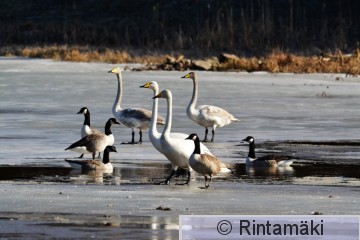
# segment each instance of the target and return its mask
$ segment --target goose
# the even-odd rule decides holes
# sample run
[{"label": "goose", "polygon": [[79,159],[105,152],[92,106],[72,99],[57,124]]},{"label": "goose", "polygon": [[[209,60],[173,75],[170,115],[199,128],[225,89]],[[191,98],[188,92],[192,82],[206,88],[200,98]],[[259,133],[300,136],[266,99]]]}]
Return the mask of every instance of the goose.
[{"label": "goose", "polygon": [[114,142],[114,137],[111,131],[111,125],[114,124],[120,124],[115,118],[111,118],[106,122],[105,129],[105,134],[103,133],[98,134],[96,133],[91,134],[87,136],[72,144],[67,148],[64,150],[69,150],[85,154],[87,154],[91,153],[93,158],[92,158],[94,161],[96,152],[102,152],[109,144]]},{"label": "goose", "polygon": [[[90,112],[88,108],[86,107],[82,107],[77,114],[83,114],[84,116],[84,122],[81,128],[81,138],[82,138],[93,133],[101,134],[99,133],[102,133],[98,130],[90,127]],[[78,158],[82,158],[84,154],[83,154]],[[100,154],[99,152],[99,156],[100,158]],[[113,145],[113,144],[114,143],[110,144]]]},{"label": "goose", "polygon": [[[163,153],[163,151],[161,148],[161,133],[158,132],[156,125],[155,119],[157,119],[158,111],[158,98],[154,98],[153,101],[152,110],[152,114],[149,131],[149,138],[154,147],[161,153]],[[154,94],[154,96],[158,95],[159,89],[158,83],[156,81],[152,81],[144,84],[145,85],[140,86],[140,88],[145,88],[152,89]],[[170,135],[173,138],[184,139],[189,135],[184,133],[183,133],[171,132]],[[201,142],[201,147],[202,153],[206,152],[209,154],[211,154],[210,150],[203,144]],[[189,147],[189,153],[188,151],[189,156],[191,155],[194,149],[194,146],[191,150]]]},{"label": "goose", "polygon": [[[192,140],[194,141],[194,145],[195,147],[193,152],[189,159],[189,164],[191,168],[200,174],[202,174],[205,178],[205,188],[206,190],[209,186],[213,176],[219,173],[222,169],[223,168],[227,168],[227,166],[214,156],[206,153],[201,153],[200,148],[200,141],[198,135],[194,133],[189,135],[186,139],[187,140]],[[209,182],[208,180],[209,177]]]},{"label": "goose", "polygon": [[246,165],[249,166],[288,166],[292,164],[295,159],[293,158],[295,157],[280,155],[268,155],[257,158],[255,156],[255,141],[254,137],[250,136],[249,136],[241,141],[249,142],[249,151],[248,156],[246,159]]},{"label": "goose", "polygon": [[211,142],[214,142],[215,131],[217,127],[222,127],[228,125],[233,122],[237,122],[240,121],[231,114],[225,110],[221,108],[215,106],[207,105],[201,105],[196,108],[195,107],[197,101],[198,93],[198,82],[197,77],[195,72],[190,72],[181,78],[189,78],[193,80],[193,94],[186,111],[188,117],[195,122],[201,126],[205,127],[205,136],[203,142],[207,142],[208,128],[212,127],[212,135]]},{"label": "goose", "polygon": [[[122,89],[122,81],[121,70],[119,67],[115,67],[108,73],[113,73],[117,76],[118,84],[118,88],[116,97],[112,108],[112,112],[115,118],[123,125],[127,127],[132,129],[132,141],[127,143],[132,144],[136,144],[134,139],[135,133],[135,128],[139,129],[139,135],[140,135],[138,143],[142,143],[142,131],[149,128],[152,114],[151,111],[145,109],[139,108],[133,108],[121,109]],[[160,115],[157,119],[158,124],[164,125],[165,121]]]},{"label": "goose", "polygon": [[107,172],[111,172],[113,171],[113,167],[111,163],[110,164],[109,153],[112,152],[117,152],[116,147],[114,146],[106,146],[105,150],[104,148],[103,160],[102,162],[98,160],[71,160],[65,159],[65,161],[69,163],[72,168],[86,170],[101,170]]}]

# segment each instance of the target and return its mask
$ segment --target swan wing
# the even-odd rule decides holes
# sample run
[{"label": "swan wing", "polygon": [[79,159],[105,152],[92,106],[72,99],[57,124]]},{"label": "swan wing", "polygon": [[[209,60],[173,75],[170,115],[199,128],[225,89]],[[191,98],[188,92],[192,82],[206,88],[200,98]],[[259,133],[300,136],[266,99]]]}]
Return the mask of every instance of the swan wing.
[{"label": "swan wing", "polygon": [[240,121],[237,119],[231,114],[225,110],[219,107],[214,106],[210,105],[202,105],[197,108],[198,112],[199,110],[199,115],[206,119],[217,119],[215,118],[227,119],[231,121]]}]

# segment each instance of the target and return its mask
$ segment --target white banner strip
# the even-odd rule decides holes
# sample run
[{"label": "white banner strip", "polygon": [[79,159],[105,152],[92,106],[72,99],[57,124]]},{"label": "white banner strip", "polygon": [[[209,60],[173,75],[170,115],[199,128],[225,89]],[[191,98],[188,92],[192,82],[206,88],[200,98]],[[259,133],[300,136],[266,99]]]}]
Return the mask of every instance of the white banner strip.
[{"label": "white banner strip", "polygon": [[261,216],[257,215],[253,216],[247,215],[181,215],[179,218],[179,238],[184,240],[205,239],[274,239],[329,240],[360,240],[359,229],[359,216],[346,216],[326,215],[312,216],[306,215],[305,216],[291,215]]}]

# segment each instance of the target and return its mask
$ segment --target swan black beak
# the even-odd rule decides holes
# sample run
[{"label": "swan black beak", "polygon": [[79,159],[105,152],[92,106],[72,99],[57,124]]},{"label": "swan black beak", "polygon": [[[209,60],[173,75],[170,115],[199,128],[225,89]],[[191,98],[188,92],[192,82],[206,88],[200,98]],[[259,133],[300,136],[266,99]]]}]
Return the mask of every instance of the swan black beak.
[{"label": "swan black beak", "polygon": [[111,70],[109,71],[108,72],[108,73],[112,73],[112,70]]},{"label": "swan black beak", "polygon": [[153,97],[152,99],[159,98],[161,97],[161,93],[159,93],[159,94]]},{"label": "swan black beak", "polygon": [[190,78],[190,74],[189,73],[184,76],[180,78]]}]

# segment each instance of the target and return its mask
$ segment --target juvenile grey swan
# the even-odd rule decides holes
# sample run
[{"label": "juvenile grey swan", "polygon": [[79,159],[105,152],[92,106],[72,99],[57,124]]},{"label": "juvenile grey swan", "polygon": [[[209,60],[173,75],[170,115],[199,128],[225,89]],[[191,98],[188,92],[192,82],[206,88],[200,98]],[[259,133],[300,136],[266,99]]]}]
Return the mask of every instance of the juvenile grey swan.
[{"label": "juvenile grey swan", "polygon": [[195,72],[190,72],[181,78],[188,78],[192,79],[193,83],[193,94],[186,111],[188,117],[195,122],[201,126],[205,127],[205,135],[204,142],[208,141],[207,137],[208,133],[208,128],[211,127],[212,129],[212,135],[211,142],[214,142],[215,130],[218,127],[222,127],[228,125],[233,122],[237,122],[240,121],[231,114],[225,110],[221,108],[215,106],[209,105],[201,105],[195,108],[197,100],[198,94],[198,82],[197,77]]},{"label": "juvenile grey swan", "polygon": [[[212,177],[220,172],[223,168],[227,168],[227,166],[214,156],[206,153],[201,153],[200,148],[200,141],[198,135],[194,133],[189,135],[189,136],[185,139],[194,141],[194,143],[195,147],[193,152],[189,159],[189,163],[190,167],[198,173],[203,175],[205,178],[205,188],[208,188],[212,179]],[[229,168],[228,172],[232,171]]]},{"label": "juvenile grey swan", "polygon": [[288,166],[292,164],[295,159],[295,158],[291,156],[279,155],[268,155],[257,158],[255,156],[255,141],[254,137],[250,136],[249,136],[241,141],[249,142],[249,151],[248,155],[246,159],[246,165],[249,166]]},{"label": "juvenile grey swan", "polygon": [[103,157],[103,161],[97,160],[71,160],[65,159],[65,161],[69,163],[72,168],[86,170],[100,170],[106,172],[111,172],[113,171],[113,167],[110,161],[109,154],[111,152],[117,152],[116,147],[114,146],[107,146],[104,151]]},{"label": "juvenile grey swan", "polygon": [[[113,105],[112,112],[115,118],[123,125],[132,129],[132,141],[127,143],[133,144],[137,144],[134,139],[135,133],[135,128],[139,129],[139,133],[140,137],[138,143],[142,143],[142,131],[148,129],[150,125],[152,113],[148,110],[140,108],[133,108],[121,109],[122,89],[122,81],[121,70],[119,67],[115,67],[108,73],[113,73],[117,76],[118,84],[118,88],[116,97]],[[165,119],[159,116],[157,119],[157,123],[163,125],[165,124]]]},{"label": "juvenile grey swan", "polygon": [[104,150],[109,144],[114,142],[114,137],[111,131],[111,128],[112,124],[120,124],[115,118],[111,118],[106,122],[105,129],[105,134],[103,133],[94,133],[87,136],[72,144],[67,148],[64,150],[69,150],[85,154],[87,154],[91,153],[92,154],[92,158],[94,161],[96,153],[103,152]]},{"label": "juvenile grey swan", "polygon": [[[84,122],[81,128],[81,138],[82,138],[93,133],[98,133],[98,134],[102,133],[98,130],[90,127],[90,112],[88,108],[86,107],[82,107],[77,114],[83,114],[84,116]],[[78,158],[82,158],[84,154],[83,154]],[[113,145],[113,144],[114,143],[110,144]],[[99,156],[100,158],[100,155]]]}]

